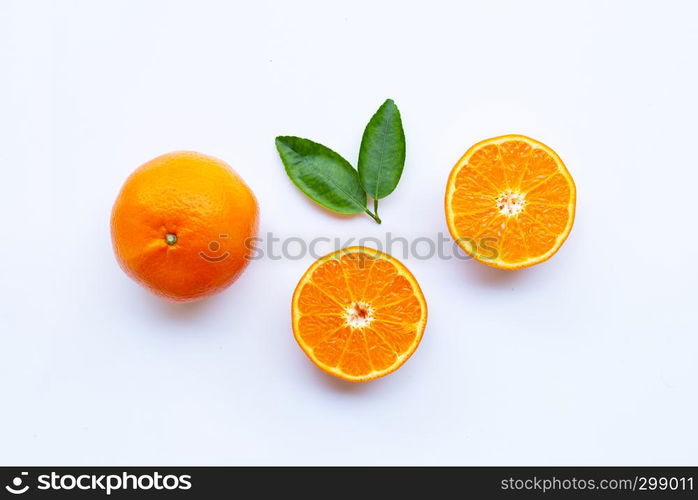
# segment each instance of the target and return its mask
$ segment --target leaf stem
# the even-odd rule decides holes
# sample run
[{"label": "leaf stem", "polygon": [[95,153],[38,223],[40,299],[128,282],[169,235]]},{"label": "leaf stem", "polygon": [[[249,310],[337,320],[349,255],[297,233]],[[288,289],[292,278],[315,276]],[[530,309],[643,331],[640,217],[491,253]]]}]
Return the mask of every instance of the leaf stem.
[{"label": "leaf stem", "polygon": [[373,214],[375,213],[371,212],[367,207],[365,210],[365,211],[368,215],[372,217],[376,222],[376,223],[381,224],[382,222],[377,213]]},{"label": "leaf stem", "polygon": [[378,218],[378,199],[374,199],[374,213]]}]

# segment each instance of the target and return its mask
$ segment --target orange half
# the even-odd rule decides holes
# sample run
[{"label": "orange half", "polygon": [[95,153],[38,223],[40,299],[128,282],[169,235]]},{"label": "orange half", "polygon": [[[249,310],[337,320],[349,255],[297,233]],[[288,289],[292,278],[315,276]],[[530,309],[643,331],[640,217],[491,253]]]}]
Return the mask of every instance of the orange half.
[{"label": "orange half", "polygon": [[427,306],[419,285],[407,268],[395,258],[373,249],[364,247],[349,247],[320,258],[307,270],[296,287],[292,301],[292,321],[294,336],[306,355],[320,368],[330,374],[349,381],[360,382],[371,380],[388,374],[399,368],[415,351],[423,335],[427,318]]},{"label": "orange half", "polygon": [[502,269],[518,269],[544,262],[557,252],[570,233],[575,218],[576,190],[574,181],[559,156],[549,147],[533,139],[519,135],[507,135],[482,141],[471,147],[454,167],[449,177],[445,197],[445,211],[449,231],[460,247],[479,262]]}]

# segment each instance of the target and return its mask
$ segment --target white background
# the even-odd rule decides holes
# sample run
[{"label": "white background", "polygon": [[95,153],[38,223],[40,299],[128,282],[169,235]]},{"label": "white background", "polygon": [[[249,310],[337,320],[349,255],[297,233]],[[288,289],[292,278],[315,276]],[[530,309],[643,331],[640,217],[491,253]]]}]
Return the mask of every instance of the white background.
[{"label": "white background", "polygon": [[[697,4],[693,2],[407,2],[3,1],[0,5],[0,219],[0,463],[40,464],[695,464],[698,460],[698,376],[696,226]],[[444,186],[453,163],[475,141],[507,133],[524,133],[547,143],[563,157],[578,186],[577,220],[569,240],[549,263],[517,272],[498,271],[471,261],[410,258],[404,261],[421,283],[430,308],[426,336],[416,353],[399,372],[368,384],[350,385],[319,372],[295,344],[290,327],[290,294],[312,259],[256,260],[230,289],[208,300],[186,305],[165,303],[127,279],[114,260],[109,233],[110,208],[124,179],[139,164],[170,150],[193,149],[225,159],[242,175],[260,199],[262,236],[291,237],[436,236],[447,231],[443,211]],[[325,143],[355,163],[364,125],[385,98],[394,97],[402,112],[409,149],[402,183],[381,205],[382,227],[366,216],[337,218],[307,200],[287,179],[273,144],[275,135],[292,133]]]}]

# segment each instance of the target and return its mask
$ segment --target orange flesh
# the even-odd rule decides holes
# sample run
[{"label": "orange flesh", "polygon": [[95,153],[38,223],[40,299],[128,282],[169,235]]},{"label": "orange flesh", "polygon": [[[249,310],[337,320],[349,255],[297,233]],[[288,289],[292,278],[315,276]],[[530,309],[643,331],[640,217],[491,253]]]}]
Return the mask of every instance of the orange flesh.
[{"label": "orange flesh", "polygon": [[565,241],[572,227],[575,213],[576,193],[574,182],[562,161],[553,150],[538,141],[519,135],[508,135],[483,141],[470,148],[452,170],[446,190],[445,206],[447,222],[452,236],[464,250],[480,262],[503,269],[516,269],[540,263],[551,257]]},{"label": "orange flesh", "polygon": [[292,316],[294,335],[302,349],[316,365],[328,373],[349,381],[366,381],[388,374],[400,367],[415,350],[420,341],[426,324],[427,310],[423,294],[411,273],[396,259],[370,248],[352,247],[335,252],[316,261],[304,275],[295,290],[292,306]]}]

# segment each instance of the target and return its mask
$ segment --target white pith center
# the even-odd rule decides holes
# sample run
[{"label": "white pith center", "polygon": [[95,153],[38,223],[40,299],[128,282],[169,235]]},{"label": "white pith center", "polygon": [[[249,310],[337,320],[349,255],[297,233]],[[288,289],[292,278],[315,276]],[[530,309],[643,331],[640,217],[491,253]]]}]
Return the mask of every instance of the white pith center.
[{"label": "white pith center", "polygon": [[363,328],[369,325],[373,320],[373,308],[365,302],[354,302],[345,309],[345,321],[346,325],[352,328]]},{"label": "white pith center", "polygon": [[518,215],[522,211],[526,204],[526,202],[524,194],[516,191],[507,191],[502,193],[497,197],[496,202],[497,207],[502,215],[510,217]]}]

